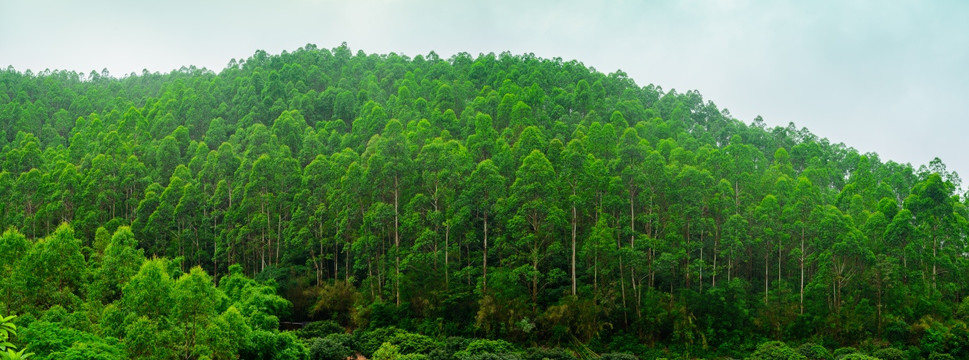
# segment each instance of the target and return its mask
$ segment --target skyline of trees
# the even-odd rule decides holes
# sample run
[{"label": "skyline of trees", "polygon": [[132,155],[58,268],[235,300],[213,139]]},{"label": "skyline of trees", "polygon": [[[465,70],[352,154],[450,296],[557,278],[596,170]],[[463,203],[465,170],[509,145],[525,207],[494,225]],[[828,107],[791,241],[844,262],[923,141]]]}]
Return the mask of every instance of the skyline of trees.
[{"label": "skyline of trees", "polygon": [[[820,343],[828,347],[911,348],[922,357],[932,353],[966,355],[965,310],[969,213],[959,177],[938,160],[916,169],[828,141],[793,125],[769,128],[759,117],[746,125],[698,94],[637,85],[620,71],[604,75],[577,62],[508,53],[452,56],[352,53],[345,45],[329,50],[310,46],[273,56],[261,51],[218,72],[195,68],[115,78],[96,73],[0,71],[0,220],[4,294],[0,309],[40,320],[56,307],[67,314],[86,314],[92,327],[77,330],[120,339],[129,355],[148,352],[127,343],[136,333],[112,333],[100,324],[112,321],[145,331],[171,325],[186,350],[208,340],[198,335],[201,324],[227,314],[225,279],[254,278],[293,305],[288,320],[336,320],[343,328],[369,331],[391,326],[437,338],[455,336],[505,339],[517,344],[560,346],[583,344],[597,352],[623,351],[645,356],[664,351],[693,356],[744,356],[765,340]],[[141,270],[154,272],[171,299],[131,300],[130,304],[176,304],[174,310],[139,309],[124,302]],[[274,326],[255,326],[252,313],[241,313],[248,325],[281,336]],[[186,301],[204,308],[180,313]]]}]

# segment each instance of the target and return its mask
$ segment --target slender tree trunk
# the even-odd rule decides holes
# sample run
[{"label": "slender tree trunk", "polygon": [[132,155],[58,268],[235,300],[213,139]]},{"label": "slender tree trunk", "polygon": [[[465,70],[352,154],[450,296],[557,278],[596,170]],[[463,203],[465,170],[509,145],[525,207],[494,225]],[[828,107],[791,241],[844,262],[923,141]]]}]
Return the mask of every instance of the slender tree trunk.
[{"label": "slender tree trunk", "polygon": [[[436,273],[440,267],[438,265],[439,261],[439,243],[436,235],[433,240],[433,268]],[[433,194],[435,194],[432,204],[435,212],[440,213],[438,206],[438,200],[436,196],[437,192],[436,185]],[[435,235],[439,234],[441,224],[435,223],[434,226],[434,231]],[[427,215],[426,213],[422,215],[427,219]]]},{"label": "slender tree trunk", "polygon": [[718,272],[717,262],[718,260],[719,245],[721,233],[721,226],[718,222],[715,226],[715,235],[713,253],[713,262],[712,283],[711,288],[716,288],[716,279]]},{"label": "slender tree trunk", "polygon": [[598,251],[598,247],[595,248],[594,259],[593,271],[594,275],[594,292],[597,298],[598,292],[598,262],[599,256]]},{"label": "slender tree trunk", "polygon": [[800,246],[801,250],[801,254],[799,258],[800,272],[800,313],[803,314],[804,310],[804,290],[805,272],[804,267],[805,255],[805,230],[802,224],[801,239]]},{"label": "slender tree trunk", "polygon": [[444,256],[444,270],[445,286],[445,290],[449,290],[449,235],[450,225],[449,223],[445,225],[445,233]]},{"label": "slender tree trunk", "polygon": [[374,281],[372,281],[374,278],[373,274],[373,270],[372,257],[367,256],[368,272],[368,277],[371,279],[370,284],[371,298],[374,299],[376,298],[376,293],[374,287],[375,286]]},{"label": "slender tree trunk", "polygon": [[765,306],[768,302],[769,278],[769,256],[770,252],[769,247],[769,241],[765,239],[765,274],[764,278],[765,286],[764,300]]},{"label": "slender tree trunk", "polygon": [[482,290],[483,288],[483,293],[487,293],[487,266],[488,244],[488,213],[486,212],[484,213],[483,232],[483,252],[482,256],[483,264],[483,275],[482,279],[483,283]]},{"label": "slender tree trunk", "polygon": [[877,336],[881,339],[882,331],[882,288],[883,284],[882,280],[883,278],[880,270],[877,273],[878,278],[877,299]]},{"label": "slender tree trunk", "polygon": [[279,263],[280,254],[279,256],[282,240],[282,232],[281,228],[282,224],[282,218],[281,220],[282,211],[277,212],[277,234],[275,254],[275,262],[277,266]]},{"label": "slender tree trunk", "polygon": [[[631,216],[630,221],[631,226],[630,245],[630,250],[635,250],[635,238],[636,234],[635,223],[634,192],[630,190],[630,212]],[[630,266],[630,276],[633,293],[636,295],[636,307],[637,317],[641,317],[640,303],[641,303],[637,285],[635,266]]]},{"label": "slender tree trunk", "polygon": [[[571,240],[571,276],[572,284],[571,289],[573,298],[577,294],[576,287],[577,289],[576,274],[576,240],[577,220],[577,216],[576,207],[573,201],[572,208],[572,217]],[[575,196],[575,191],[573,188],[573,196]]]},{"label": "slender tree trunk", "polygon": [[625,308],[627,307],[626,296],[626,292],[625,281],[624,270],[623,257],[620,253],[619,257],[619,261],[620,277],[621,292],[623,307]]},{"label": "slender tree trunk", "polygon": [[218,250],[218,237],[214,236],[215,232],[214,230],[217,226],[217,220],[216,216],[213,216],[213,241],[212,239],[213,247],[212,259],[213,263],[213,281],[217,286],[218,282],[218,258],[217,254]]},{"label": "slender tree trunk", "polygon": [[346,238],[345,246],[348,250],[347,249],[347,253],[344,258],[345,264],[344,269],[345,267],[345,281],[349,283],[351,270],[350,265],[350,260],[352,248],[350,245],[350,240]]},{"label": "slender tree trunk", "polygon": [[262,232],[262,243],[260,247],[261,263],[261,269],[259,270],[264,270],[266,265],[265,254],[265,249],[267,241],[266,233],[269,228],[269,216],[268,211],[265,210],[265,204],[263,201],[262,206],[263,213],[266,215],[267,220],[266,227]]},{"label": "slender tree trunk", "polygon": [[686,254],[684,270],[685,280],[685,285],[687,289],[691,289],[691,273],[690,269],[691,253],[691,228],[690,219],[687,219],[687,223],[685,231],[686,249]]},{"label": "slender tree trunk", "polygon": [[396,175],[394,178],[394,209],[395,213],[394,220],[394,232],[395,254],[395,279],[394,283],[395,291],[396,305],[400,306],[401,302],[399,284],[401,280],[400,267],[400,249],[399,226],[399,180]]},{"label": "slender tree trunk", "polygon": [[[471,265],[472,260],[470,245],[470,242],[466,242],[465,246],[466,254],[467,252],[466,261],[467,266],[470,270],[472,263]],[[469,291],[473,293],[472,280],[472,276],[470,271],[466,271],[467,276],[467,284]]]},{"label": "slender tree trunk", "polygon": [[938,241],[938,237],[934,235],[938,229],[933,228],[933,247],[932,270],[932,286],[935,290],[937,282],[937,259]]},{"label": "slender tree trunk", "polygon": [[[333,249],[334,253],[334,257],[333,262],[334,270],[333,277],[334,281],[337,281],[339,277],[339,238],[334,237],[334,247]],[[320,249],[322,255],[323,249],[323,243],[321,238]],[[322,233],[322,226],[321,231]]]},{"label": "slender tree trunk", "polygon": [[[701,295],[703,291],[703,261],[704,261],[702,241],[702,240],[701,241],[700,254],[700,261],[699,282],[699,288]],[[701,238],[702,239],[702,233],[701,234]]]}]

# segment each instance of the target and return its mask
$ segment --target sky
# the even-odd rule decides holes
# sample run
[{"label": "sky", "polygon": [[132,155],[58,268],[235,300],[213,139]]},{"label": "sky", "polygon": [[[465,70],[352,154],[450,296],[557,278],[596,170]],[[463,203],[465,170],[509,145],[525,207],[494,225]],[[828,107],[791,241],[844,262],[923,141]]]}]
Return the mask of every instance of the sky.
[{"label": "sky", "polygon": [[842,142],[864,153],[877,152],[882,160],[923,165],[937,156],[964,178],[969,177],[969,164],[964,137],[969,127],[969,1],[894,0],[788,1],[709,0],[577,1],[568,0],[430,1],[191,0],[149,1],[0,0],[0,66],[21,70],[68,69],[86,73],[107,68],[115,77],[144,70],[166,72],[191,64],[220,72],[232,58],[245,59],[259,49],[274,54],[311,44],[330,49],[345,41],[354,52],[403,54],[411,57],[433,51],[445,59],[456,53],[532,53],[543,58],[575,59],[606,74],[622,70],[639,85],[654,84],[679,91],[695,90],[747,124],[760,114],[769,126],[785,126],[791,122],[835,143]]}]

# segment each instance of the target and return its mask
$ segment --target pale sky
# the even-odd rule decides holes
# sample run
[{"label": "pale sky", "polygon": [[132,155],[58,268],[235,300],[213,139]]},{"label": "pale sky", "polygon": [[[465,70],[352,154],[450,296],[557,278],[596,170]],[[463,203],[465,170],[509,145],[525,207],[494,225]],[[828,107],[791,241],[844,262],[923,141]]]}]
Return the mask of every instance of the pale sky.
[{"label": "pale sky", "polygon": [[969,176],[969,163],[964,136],[969,126],[969,1],[857,0],[825,1],[529,1],[320,1],[300,0],[254,1],[243,0],[105,1],[0,0],[0,66],[22,70],[67,69],[86,73],[106,68],[115,76],[143,70],[166,72],[188,64],[220,71],[233,58],[246,59],[259,48],[273,54],[311,44],[330,49],[346,41],[353,52],[382,53],[394,52],[412,57],[434,51],[445,59],[456,53],[532,53],[543,58],[575,59],[606,74],[622,69],[641,86],[651,83],[681,92],[694,89],[747,124],[760,114],[770,126],[786,126],[790,121],[834,142],[842,142],[863,152],[877,152],[882,159],[921,166],[937,156],[964,177]]}]

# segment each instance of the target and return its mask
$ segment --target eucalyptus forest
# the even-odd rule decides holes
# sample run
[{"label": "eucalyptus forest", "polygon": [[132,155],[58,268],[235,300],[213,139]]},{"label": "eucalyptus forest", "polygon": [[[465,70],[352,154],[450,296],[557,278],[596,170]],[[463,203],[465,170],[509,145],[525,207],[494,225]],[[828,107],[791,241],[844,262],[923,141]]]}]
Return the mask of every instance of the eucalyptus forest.
[{"label": "eucalyptus forest", "polygon": [[640,86],[621,71],[604,74],[579,62],[508,53],[452,56],[353,53],[345,44],[329,50],[310,45],[277,55],[259,51],[216,72],[189,66],[167,73],[130,73],[2,70],[0,74],[0,350],[4,359],[371,359],[526,360],[696,358],[807,359],[941,359],[969,357],[969,212],[959,177],[937,159],[919,167],[884,160],[794,126],[770,127],[759,117],[748,125],[694,91],[679,92],[652,85]]}]

